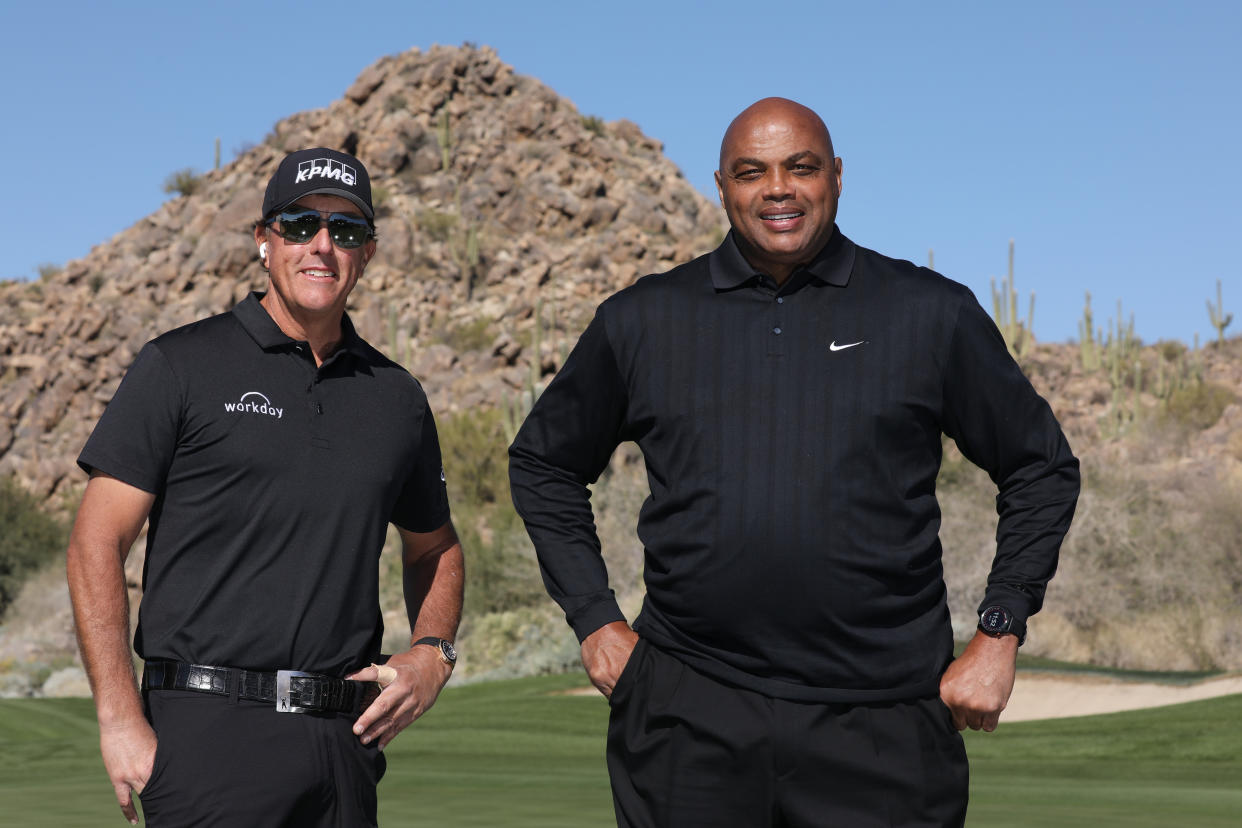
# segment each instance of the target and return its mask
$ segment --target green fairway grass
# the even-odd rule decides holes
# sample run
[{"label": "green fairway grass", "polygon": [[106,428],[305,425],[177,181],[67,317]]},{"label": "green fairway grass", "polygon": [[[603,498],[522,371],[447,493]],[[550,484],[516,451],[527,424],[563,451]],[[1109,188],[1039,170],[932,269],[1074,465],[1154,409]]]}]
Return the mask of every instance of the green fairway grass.
[{"label": "green fairway grass", "polygon": [[[1169,707],[1092,717],[1006,724],[993,734],[967,733],[972,769],[969,827],[976,828],[1108,828],[1191,828],[1242,825],[1242,695]],[[380,787],[380,825],[384,827],[589,828],[614,825],[603,752],[608,707],[600,696],[563,696],[564,690],[584,686],[582,676],[568,675],[489,683],[449,689],[430,713],[390,744],[388,772]],[[124,826],[99,759],[93,707],[88,699],[0,700],[0,826]]]},{"label": "green fairway grass", "polygon": [[993,734],[969,732],[966,737],[972,776],[969,826],[1029,826],[1079,826],[1143,828],[1242,826],[1242,694],[1205,701],[1098,716],[1004,724]]}]

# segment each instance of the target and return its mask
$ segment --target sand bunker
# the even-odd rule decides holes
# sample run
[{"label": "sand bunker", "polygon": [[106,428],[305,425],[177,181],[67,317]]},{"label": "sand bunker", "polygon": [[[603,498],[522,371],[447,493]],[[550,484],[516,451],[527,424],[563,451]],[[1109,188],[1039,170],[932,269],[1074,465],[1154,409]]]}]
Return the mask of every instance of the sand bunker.
[{"label": "sand bunker", "polygon": [[1242,693],[1242,676],[1234,675],[1219,677],[1185,685],[1177,685],[1118,680],[1102,676],[1019,672],[1013,695],[1001,718],[1001,723],[1053,718],[1092,715],[1168,705]]},{"label": "sand bunker", "polygon": [[[1242,675],[1234,674],[1183,685],[1121,680],[1101,675],[1020,671],[1009,705],[1002,715],[1001,723],[1092,715],[1163,706],[1242,693]],[[589,686],[562,691],[565,695],[597,695],[598,691]]]}]

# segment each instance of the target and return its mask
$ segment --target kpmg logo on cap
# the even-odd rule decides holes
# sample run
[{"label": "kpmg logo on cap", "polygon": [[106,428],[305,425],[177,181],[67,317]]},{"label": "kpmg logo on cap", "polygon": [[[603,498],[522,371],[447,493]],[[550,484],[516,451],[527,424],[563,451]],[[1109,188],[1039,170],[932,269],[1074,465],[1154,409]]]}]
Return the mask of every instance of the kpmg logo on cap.
[{"label": "kpmg logo on cap", "polygon": [[350,186],[355,185],[357,179],[355,169],[348,165],[329,159],[315,159],[299,163],[298,170],[294,183],[303,183],[315,178],[322,178],[326,180],[338,180],[343,184]]}]

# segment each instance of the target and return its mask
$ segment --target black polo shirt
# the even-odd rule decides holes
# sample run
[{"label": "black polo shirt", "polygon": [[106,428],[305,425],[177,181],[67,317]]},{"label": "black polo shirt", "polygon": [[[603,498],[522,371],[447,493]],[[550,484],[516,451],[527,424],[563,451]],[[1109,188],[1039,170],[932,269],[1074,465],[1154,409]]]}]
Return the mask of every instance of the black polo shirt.
[{"label": "black polo shirt", "polygon": [[984,602],[1004,603],[1023,619],[1039,608],[1079,492],[1077,464],[1050,409],[1015,365],[994,325],[968,289],[929,270],[856,246],[837,231],[823,251],[781,287],[750,268],[730,235],[716,251],[664,274],[648,276],[604,302],[562,369],[538,401],[510,449],[513,500],[533,539],[547,586],[580,638],[622,616],[609,589],[585,486],[598,478],[619,441],[634,440],[644,452],[651,493],[640,512],[638,532],[645,549],[646,600],[635,629],[708,675],[776,697],[828,701],[900,700],[934,693],[953,648],[938,536],[940,514],[935,494],[943,431],[954,438],[967,456],[988,471],[999,486],[998,551]]},{"label": "black polo shirt", "polygon": [[307,344],[284,335],[253,293],[231,311],[164,334],[143,347],[78,458],[84,470],[97,469],[157,496],[150,517],[136,649],[140,656],[264,670],[295,669],[338,675],[367,664],[379,651],[383,628],[378,601],[378,562],[388,522],[419,533],[440,527],[450,518],[435,427],[423,390],[416,380],[361,339],[346,316],[342,346],[318,368]]}]

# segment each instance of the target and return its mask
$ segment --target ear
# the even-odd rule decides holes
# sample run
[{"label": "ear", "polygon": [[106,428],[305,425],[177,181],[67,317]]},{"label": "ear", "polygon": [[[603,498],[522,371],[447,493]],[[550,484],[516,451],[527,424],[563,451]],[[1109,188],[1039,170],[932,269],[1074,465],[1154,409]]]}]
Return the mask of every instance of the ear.
[{"label": "ear", "polygon": [[723,182],[721,173],[718,169],[714,174],[714,177],[718,194],[718,198],[722,206],[724,205]]},{"label": "ear", "polygon": [[377,249],[377,242],[373,239],[369,239],[365,244],[363,248],[363,267],[365,268],[374,255]]},{"label": "ear", "polygon": [[834,172],[836,183],[837,195],[840,195],[842,188],[842,181],[843,161],[839,156],[834,159]]},{"label": "ear", "polygon": [[266,270],[268,266],[267,263],[268,243],[267,228],[265,225],[256,225],[253,232],[254,240],[256,244],[260,266]]}]

